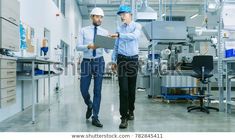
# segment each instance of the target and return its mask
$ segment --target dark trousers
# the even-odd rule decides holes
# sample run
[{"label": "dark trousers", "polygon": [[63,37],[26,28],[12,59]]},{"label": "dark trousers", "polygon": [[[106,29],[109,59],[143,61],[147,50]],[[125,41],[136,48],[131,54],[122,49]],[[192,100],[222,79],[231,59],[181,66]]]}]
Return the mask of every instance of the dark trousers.
[{"label": "dark trousers", "polygon": [[133,112],[135,108],[135,104],[136,88],[136,82],[138,70],[138,56],[132,57],[127,57],[120,55],[118,55],[117,63],[118,65],[118,75],[119,85],[120,91],[119,89],[120,109],[121,119],[125,119],[128,117],[128,113],[131,112]]},{"label": "dark trousers", "polygon": [[[105,65],[104,58],[102,57],[92,60],[84,59],[83,60],[81,64],[81,71],[80,88],[81,92],[86,105],[93,108],[93,115],[92,119],[98,119],[99,109],[100,111],[101,93],[103,76]],[[93,75],[94,79],[94,87],[93,92],[94,94],[93,98],[93,102],[91,101],[89,92],[89,88],[91,81]]]}]

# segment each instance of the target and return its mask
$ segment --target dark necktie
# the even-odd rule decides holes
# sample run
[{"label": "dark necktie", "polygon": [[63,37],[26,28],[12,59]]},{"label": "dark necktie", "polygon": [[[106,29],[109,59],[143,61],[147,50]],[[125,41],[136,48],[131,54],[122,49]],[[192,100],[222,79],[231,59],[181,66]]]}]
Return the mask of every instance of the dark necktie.
[{"label": "dark necktie", "polygon": [[[97,26],[95,26],[94,29],[94,33],[93,44],[95,42],[95,38],[97,34]],[[93,52],[93,57],[97,56],[96,55],[96,49],[94,49]]]}]

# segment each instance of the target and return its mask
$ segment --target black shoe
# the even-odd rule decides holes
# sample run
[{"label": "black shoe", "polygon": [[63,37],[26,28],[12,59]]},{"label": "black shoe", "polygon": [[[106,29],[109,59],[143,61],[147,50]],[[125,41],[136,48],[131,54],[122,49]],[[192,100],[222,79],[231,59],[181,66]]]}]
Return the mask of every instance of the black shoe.
[{"label": "black shoe", "polygon": [[128,120],[134,120],[134,113],[132,112],[130,112],[128,116]]},{"label": "black shoe", "polygon": [[89,119],[91,117],[92,113],[92,108],[89,108],[88,106],[86,114],[86,119]]},{"label": "black shoe", "polygon": [[96,120],[92,120],[92,125],[96,126],[97,127],[103,127],[103,126],[97,118]]},{"label": "black shoe", "polygon": [[120,129],[124,129],[127,128],[128,124],[128,120],[127,119],[123,119],[122,118],[121,123],[119,126]]}]

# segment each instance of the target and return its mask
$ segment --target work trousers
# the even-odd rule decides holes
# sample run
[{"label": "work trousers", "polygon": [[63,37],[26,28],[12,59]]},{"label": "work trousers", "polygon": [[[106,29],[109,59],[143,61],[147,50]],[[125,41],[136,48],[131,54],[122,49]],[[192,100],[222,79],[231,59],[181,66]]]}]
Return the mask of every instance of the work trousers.
[{"label": "work trousers", "polygon": [[120,111],[121,119],[125,119],[128,117],[128,113],[134,111],[135,107],[136,88],[136,82],[138,70],[138,56],[132,56],[130,57],[122,55],[118,55],[117,59],[118,71],[119,89],[120,108]]},{"label": "work trousers", "polygon": [[[92,59],[83,59],[83,60],[81,64],[81,72],[80,87],[81,93],[83,97],[85,103],[90,109],[92,106],[93,110],[93,114],[92,119],[97,120],[100,108],[101,97],[102,83],[105,65],[104,58],[102,57],[98,57],[100,58]],[[94,87],[93,91],[94,95],[93,97],[93,101],[91,101],[89,92],[89,88],[91,81],[93,75],[94,79]]]}]

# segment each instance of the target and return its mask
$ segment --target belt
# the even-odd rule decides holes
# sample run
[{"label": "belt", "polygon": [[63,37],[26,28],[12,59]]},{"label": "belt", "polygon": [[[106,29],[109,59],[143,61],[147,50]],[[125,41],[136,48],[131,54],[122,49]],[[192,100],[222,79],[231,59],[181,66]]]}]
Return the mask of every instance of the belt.
[{"label": "belt", "polygon": [[127,56],[120,54],[118,54],[118,58],[121,59],[128,59],[126,60],[131,59],[131,60],[134,59],[138,59],[138,55],[131,56]]},{"label": "belt", "polygon": [[84,61],[97,61],[103,59],[103,55],[102,57],[94,58],[83,58]]}]

